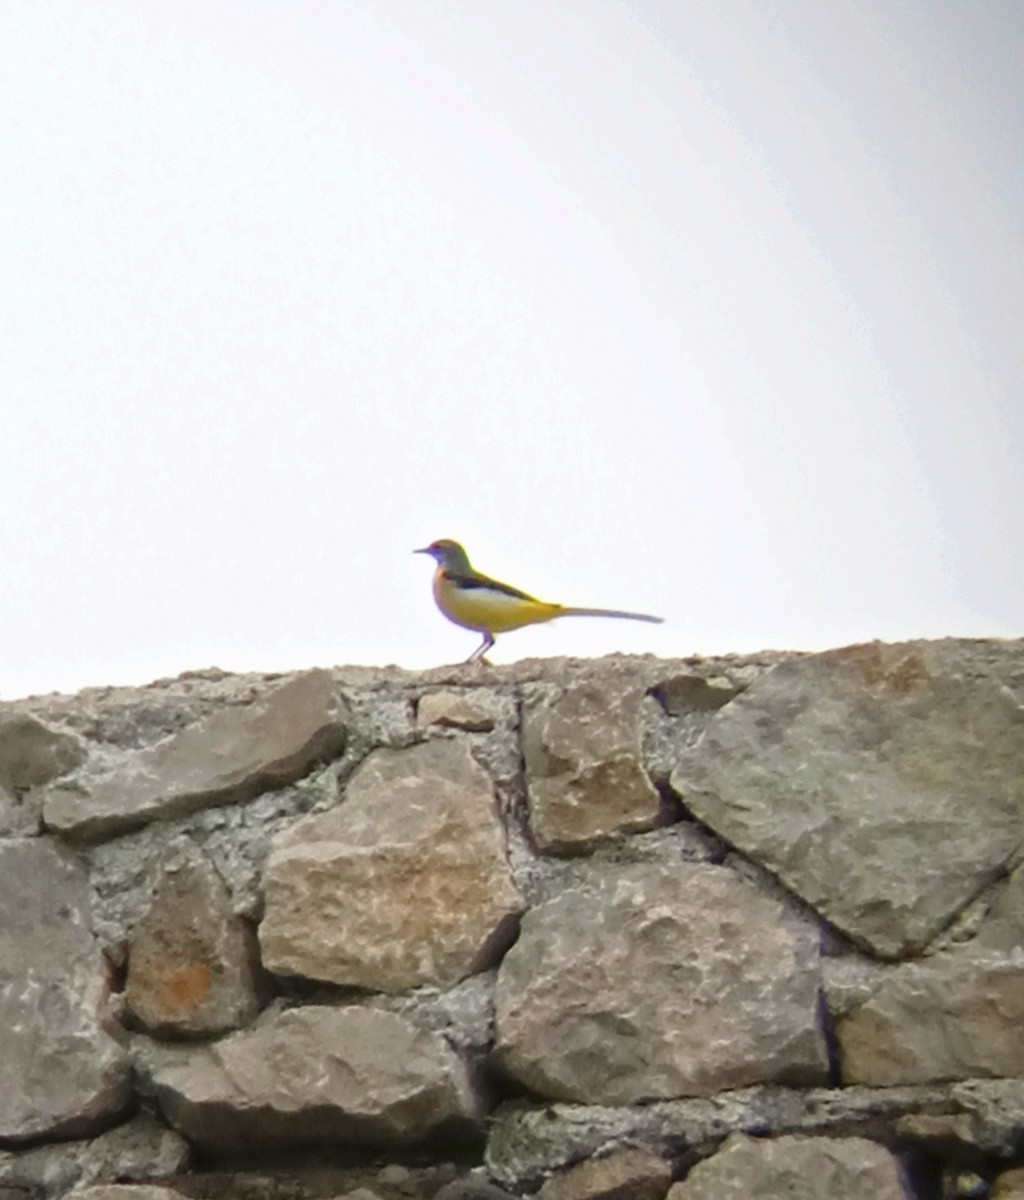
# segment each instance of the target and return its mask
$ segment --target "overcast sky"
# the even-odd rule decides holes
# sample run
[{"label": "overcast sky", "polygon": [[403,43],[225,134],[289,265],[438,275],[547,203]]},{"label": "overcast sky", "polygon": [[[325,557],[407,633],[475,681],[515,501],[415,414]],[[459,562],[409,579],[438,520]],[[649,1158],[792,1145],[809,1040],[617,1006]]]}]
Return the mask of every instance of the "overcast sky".
[{"label": "overcast sky", "polygon": [[500,637],[492,659],[644,650],[662,655],[832,646],[873,638],[1024,634],[1024,5],[1018,0],[389,0],[197,0],[4,0],[0,5],[0,328],[0,555],[0,696],[141,681],[211,665],[247,671],[362,662],[421,667],[463,659],[479,639],[443,621],[430,600],[431,561],[410,551],[440,536],[462,540],[478,568],[547,599],[658,612],[664,626],[572,619]]}]

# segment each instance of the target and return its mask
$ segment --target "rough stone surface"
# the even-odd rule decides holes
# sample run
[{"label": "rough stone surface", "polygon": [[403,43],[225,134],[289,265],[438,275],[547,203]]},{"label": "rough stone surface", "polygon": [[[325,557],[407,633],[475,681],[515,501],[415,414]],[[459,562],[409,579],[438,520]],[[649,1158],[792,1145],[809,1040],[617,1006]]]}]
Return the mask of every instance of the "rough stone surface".
[{"label": "rough stone surface", "polygon": [[869,999],[878,989],[891,972],[898,968],[892,964],[879,962],[858,954],[849,954],[836,957],[824,957],[822,961],[823,995],[829,1015],[834,1019],[844,1015]]},{"label": "rough stone surface", "polygon": [[33,835],[39,831],[42,802],[41,797],[31,791],[75,769],[85,759],[85,751],[79,739],[66,732],[48,726],[31,715],[20,712],[8,705],[0,705],[0,836]]},{"label": "rough stone surface", "polygon": [[538,1194],[540,1200],[662,1200],[672,1184],[672,1166],[664,1158],[645,1150],[630,1148],[589,1159],[552,1175],[544,1182]]},{"label": "rough stone surface", "polygon": [[343,804],[330,812],[303,820],[279,836],[268,860],[265,881],[266,914],[259,931],[264,962],[271,971],[386,991],[399,991],[425,983],[448,985],[494,964],[513,935],[522,900],[511,878],[492,783],[461,741],[438,738],[405,750],[377,750],[364,761],[349,783]]},{"label": "rough stone surface", "polygon": [[1009,959],[969,950],[960,950],[901,966],[890,973],[869,1000],[851,1010],[836,1026],[844,1082],[881,1086],[1001,1076],[1024,1076],[1024,955]]},{"label": "rough stone surface", "polygon": [[182,1194],[174,1189],[154,1184],[98,1184],[77,1188],[69,1193],[69,1200],[182,1200]]},{"label": "rough stone surface", "polygon": [[354,1007],[336,1009],[310,1005],[276,1014],[256,1027],[236,1033],[156,1073],[154,1082],[158,1099],[170,1122],[196,1144],[219,1153],[243,1153],[251,1147],[303,1147],[349,1143],[399,1147],[416,1145],[438,1134],[467,1135],[483,1117],[480,1102],[471,1085],[465,1065],[440,1036],[422,1032],[398,1015]]},{"label": "rough stone surface", "polygon": [[901,1145],[912,1144],[916,1147],[925,1149],[937,1161],[950,1158],[959,1168],[964,1158],[969,1157],[974,1161],[980,1159],[979,1155],[968,1156],[961,1152],[971,1145],[973,1136],[973,1122],[968,1114],[959,1112],[941,1114],[913,1113],[899,1118],[893,1125],[896,1140]]},{"label": "rough stone surface", "polygon": [[152,902],[153,894],[167,870],[192,864],[200,855],[211,861],[230,889],[233,912],[255,923],[263,912],[262,879],[272,837],[301,817],[335,806],[338,796],[337,766],[333,762],[315,770],[298,782],[243,803],[212,808],[172,820],[155,822],[109,841],[81,846],[96,893],[93,924],[107,951],[118,965],[125,963],[130,935]]},{"label": "rough stone surface", "polygon": [[434,1195],[433,1200],[513,1200],[511,1195],[482,1176],[472,1174],[443,1185]]},{"label": "rough stone surface", "polygon": [[32,836],[38,833],[41,825],[41,799],[14,794],[0,785],[0,837],[23,836]]},{"label": "rough stone surface", "polygon": [[530,829],[541,850],[562,852],[583,851],[612,834],[653,829],[660,819],[660,798],[641,763],[641,688],[616,688],[585,680],[539,694],[524,705],[522,716],[523,755],[526,764]]},{"label": "rough stone surface", "polygon": [[48,1195],[60,1195],[77,1185],[83,1186],[128,1179],[135,1180],[160,1179],[185,1170],[189,1163],[189,1147],[181,1136],[149,1116],[140,1116],[92,1139],[37,1146],[27,1150],[0,1153],[0,1183]]},{"label": "rough stone surface", "polygon": [[518,942],[507,954],[499,971],[496,1004],[498,1062],[509,1075],[544,1096],[600,1104],[634,1103],[677,1096],[704,1095],[761,1081],[823,1082],[827,1073],[824,1041],[817,1017],[819,974],[816,931],[800,924],[780,902],[761,894],[727,870],[699,864],[645,865],[610,868],[591,886],[573,890],[526,913]]},{"label": "rough stone surface", "polygon": [[303,777],[318,761],[340,754],[345,742],[345,711],[329,671],[310,670],[256,692],[250,703],[220,708],[198,722],[117,763],[107,774],[81,777],[51,787],[43,805],[46,826],[72,839],[101,839],[158,819],[167,819],[207,807],[244,800]]},{"label": "rough stone surface", "polygon": [[515,716],[514,704],[511,699],[498,693],[474,689],[446,690],[426,693],[418,701],[417,718],[420,725],[428,726],[432,725],[460,729],[473,732],[489,732],[502,723],[511,724]]},{"label": "rough stone surface", "polygon": [[994,1080],[978,1080],[955,1084],[947,1090],[957,1109],[968,1114],[971,1121],[970,1144],[985,1155],[1004,1159],[1024,1157],[1024,1079],[998,1079]]},{"label": "rough stone surface", "polygon": [[727,676],[709,676],[693,671],[687,671],[667,677],[658,683],[654,690],[654,695],[669,715],[680,716],[692,713],[714,711],[722,707],[743,691],[745,685]]},{"label": "rough stone surface", "polygon": [[370,995],[362,1002],[371,1007],[396,1013],[425,1031],[442,1034],[449,1044],[469,1059],[479,1062],[489,1052],[494,1036],[494,992],[496,971],[492,970],[468,978],[450,988],[423,987],[407,993]]},{"label": "rough stone surface", "polygon": [[30,715],[2,706],[0,710],[0,787],[16,793],[45,784],[70,772],[84,761],[86,751],[79,739],[64,731],[52,728]]},{"label": "rough stone surface", "polygon": [[[115,1031],[131,1094],[84,1130],[108,1130],[77,1141],[74,1118],[56,1130],[6,1138],[0,1130],[0,1200],[58,1200],[71,1186],[169,1186],[196,1200],[509,1200],[480,1170],[465,1171],[486,1140],[487,1171],[514,1193],[544,1186],[541,1200],[665,1200],[646,1193],[644,1172],[624,1168],[634,1155],[652,1163],[651,1188],[666,1188],[670,1163],[678,1179],[734,1134],[859,1137],[906,1155],[924,1199],[983,1200],[992,1180],[1024,1162],[1024,1073],[1019,1078],[945,1079],[1015,1062],[1020,1025],[1017,996],[1024,961],[1024,824],[1004,817],[1002,782],[1020,776],[1010,732],[1024,726],[1024,641],[851,648],[833,655],[533,660],[499,668],[333,668],[323,689],[344,728],[344,747],[293,781],[248,795],[219,780],[200,801],[187,792],[190,738],[221,720],[245,724],[267,698],[303,676],[231,675],[216,669],[142,687],[94,689],[0,705],[0,848],[78,838],[57,857],[87,878],[92,905],[66,904],[47,870],[30,869],[47,901],[30,941],[53,980],[60,960],[61,1003],[86,1012],[84,1038],[44,994],[28,1020],[59,1026],[64,1040],[49,1058],[95,1071]],[[568,924],[552,939],[552,957],[580,976],[576,1005],[535,1056],[547,1055],[557,1076],[566,1061],[588,1085],[603,1069],[612,1086],[633,1085],[654,1062],[661,1077],[677,1065],[656,1040],[664,1031],[631,992],[621,990],[618,953],[635,942],[629,972],[654,981],[649,1011],[701,1032],[700,1054],[715,1046],[713,1019],[737,1004],[750,1024],[779,1010],[775,977],[747,975],[753,927],[766,939],[765,955],[799,930],[817,949],[799,960],[819,972],[835,1080],[844,1047],[834,1031],[886,1009],[862,1041],[890,1072],[900,1057],[885,1050],[885,1037],[934,1083],[840,1089],[803,1086],[807,1078],[821,1078],[823,1054],[812,1055],[814,1075],[735,1089],[732,1057],[706,1086],[733,1090],[615,1107],[543,1098],[485,1110],[522,1081],[501,1079],[494,1055],[499,960],[518,918],[512,912],[481,960],[493,965],[455,981],[376,991],[297,975],[267,981],[281,997],[267,1013],[218,1046],[189,1040],[193,1032],[163,1014],[141,1033],[127,1002],[159,993],[192,1005],[206,980],[202,960],[221,923],[251,928],[264,917],[265,863],[310,816],[340,814],[352,800],[348,786],[373,792],[365,801],[363,851],[378,852],[375,822],[384,823],[386,854],[402,843],[407,797],[398,783],[391,790],[368,786],[381,750],[401,761],[423,742],[446,743],[441,776],[449,776],[450,756],[484,770],[484,808],[495,820],[500,851],[494,877],[507,882],[509,871],[529,907],[562,905]],[[569,720],[575,743],[565,761],[524,759],[520,717],[571,696],[640,697],[630,748],[660,794],[656,828],[636,833],[631,824],[541,854],[529,825],[531,773],[568,784],[584,756],[585,732],[613,744],[593,704],[592,723]],[[805,828],[770,771],[763,820],[775,824],[746,845],[716,833],[669,791],[705,750],[710,732],[735,722],[775,668],[818,662],[803,690],[784,688],[734,752],[748,773],[788,754],[797,785],[816,773],[825,797],[812,797],[833,824]],[[464,1084],[472,1114],[452,1117],[422,1136],[366,1136],[377,1117],[353,1114],[336,1101],[341,1090],[371,1092],[412,1060],[420,1077],[435,1078],[434,1061]],[[57,797],[100,791],[119,775],[147,801],[149,783],[137,774],[174,746],[183,785],[159,820],[121,813],[105,832],[53,837],[42,810]],[[664,871],[681,880],[695,862],[713,863],[755,898],[749,927],[734,922],[735,904],[661,904],[658,894],[635,906],[634,926],[614,906],[594,902],[633,871]],[[826,923],[795,898],[782,867],[760,858],[762,840],[782,847],[781,864],[819,867],[826,896],[840,896],[871,936]],[[7,945],[33,892],[21,874],[0,873],[0,996],[14,975]],[[8,1050],[33,1035],[18,1011],[0,1010],[0,1114],[23,1102]],[[173,1106],[175,1078],[221,1089],[211,1102],[203,1094],[177,1096],[198,1139],[193,1163],[180,1133],[168,1130],[160,1099]],[[584,955],[573,956],[600,916],[596,943],[611,946],[612,987]],[[406,863],[422,858],[427,881],[437,875],[432,836],[411,837]],[[341,1034],[324,1038],[316,1013],[360,1013]],[[74,928],[94,933],[84,971],[67,951]],[[993,832],[1018,831],[1005,858],[991,853]],[[520,991],[540,990],[555,972],[536,954],[540,969]],[[313,919],[334,901],[330,887],[309,896]],[[915,971],[880,959],[926,950]],[[404,1122],[435,1102],[395,1103]],[[464,842],[466,823],[453,820],[442,842]],[[416,940],[402,935],[398,953],[416,962]],[[722,1039],[744,1051],[744,1038],[725,1022]],[[355,887],[347,906],[361,916],[367,899]],[[834,774],[847,807],[830,807]],[[729,947],[708,966],[707,943]],[[131,1112],[161,1112],[109,1128]],[[383,946],[394,939],[386,918],[379,921]],[[280,1034],[286,1011],[300,1026]]]},{"label": "rough stone surface", "polygon": [[856,646],[783,663],[710,718],[698,746],[683,754],[671,782],[686,805],[723,837],[758,860],[851,937],[883,956],[897,957],[921,948],[1021,851],[1024,792],[1024,643],[946,641]]},{"label": "rough stone surface", "polygon": [[255,936],[250,926],[232,912],[230,893],[211,863],[201,859],[166,871],[155,893],[150,908],[133,931],[129,945],[126,996],[127,1009],[137,1023],[157,1035],[206,1035],[230,1030],[250,1021],[260,1009],[260,985]]},{"label": "rough stone surface", "polygon": [[4,1086],[0,1091],[0,1138],[13,1142],[44,1137],[84,1136],[113,1121],[130,1103],[129,1067],[123,1052],[102,1026],[102,1013],[108,994],[107,972],[90,927],[90,893],[87,877],[77,860],[39,838],[0,842],[0,1047]]},{"label": "rough stone surface", "polygon": [[685,1179],[669,1190],[669,1200],[789,1200],[913,1200],[896,1158],[884,1147],[862,1138],[827,1138],[788,1136],[771,1139],[757,1139],[734,1134],[714,1156],[696,1165]]},{"label": "rough stone surface", "polygon": [[1024,865],[1014,870],[998,889],[993,897],[988,913],[977,935],[976,944],[981,947],[1009,954],[1024,952]]},{"label": "rough stone surface", "polygon": [[765,1086],[720,1093],[712,1097],[620,1107],[515,1102],[502,1105],[492,1117],[485,1161],[492,1177],[508,1188],[532,1190],[550,1173],[618,1146],[639,1146],[659,1155],[678,1157],[703,1148],[705,1152],[734,1131],[763,1136],[805,1131],[840,1136],[885,1134],[899,1118],[911,1113],[968,1112],[974,1124],[974,1144],[988,1154],[1009,1157],[1013,1128],[1019,1128],[1023,1102],[1001,1082],[955,1086],[955,1095],[943,1087],[800,1089]]}]

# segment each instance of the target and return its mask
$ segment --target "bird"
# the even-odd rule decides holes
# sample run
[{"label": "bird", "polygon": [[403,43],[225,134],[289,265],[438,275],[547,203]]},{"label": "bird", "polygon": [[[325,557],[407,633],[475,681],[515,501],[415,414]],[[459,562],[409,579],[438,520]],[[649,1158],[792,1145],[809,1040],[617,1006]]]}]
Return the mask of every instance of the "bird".
[{"label": "bird", "polygon": [[483,641],[466,660],[466,664],[485,662],[485,655],[495,643],[495,634],[566,616],[588,616],[635,620],[661,624],[662,618],[645,614],[609,609],[569,606],[539,600],[518,589],[489,577],[474,569],[464,548],[452,539],[441,539],[413,552],[430,555],[437,564],[433,578],[433,595],[439,609],[454,624],[483,633]]}]

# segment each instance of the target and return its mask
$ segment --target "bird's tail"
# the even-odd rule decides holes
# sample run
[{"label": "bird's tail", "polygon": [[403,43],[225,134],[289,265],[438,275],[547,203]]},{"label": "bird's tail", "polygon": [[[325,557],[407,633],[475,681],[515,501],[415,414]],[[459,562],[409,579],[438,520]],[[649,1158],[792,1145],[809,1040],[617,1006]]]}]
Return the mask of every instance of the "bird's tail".
[{"label": "bird's tail", "polygon": [[663,623],[663,618],[651,615],[625,611],[584,607],[562,607],[556,616],[587,616],[622,619],[628,619],[653,623]]}]

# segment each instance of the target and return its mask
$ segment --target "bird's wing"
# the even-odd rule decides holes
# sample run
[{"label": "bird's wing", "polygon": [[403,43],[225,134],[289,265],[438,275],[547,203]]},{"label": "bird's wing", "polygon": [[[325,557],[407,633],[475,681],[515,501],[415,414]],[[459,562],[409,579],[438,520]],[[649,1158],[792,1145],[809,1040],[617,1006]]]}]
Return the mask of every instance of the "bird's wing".
[{"label": "bird's wing", "polygon": [[472,575],[456,574],[445,572],[446,577],[451,584],[461,592],[471,594],[475,591],[486,591],[500,594],[506,597],[535,604],[542,603],[532,596],[511,586],[481,574],[476,573]]}]

